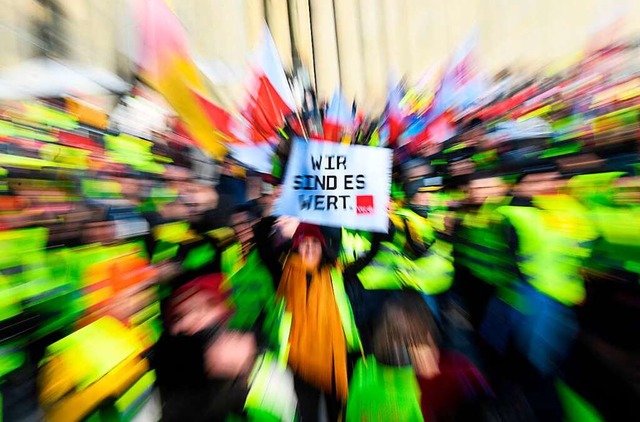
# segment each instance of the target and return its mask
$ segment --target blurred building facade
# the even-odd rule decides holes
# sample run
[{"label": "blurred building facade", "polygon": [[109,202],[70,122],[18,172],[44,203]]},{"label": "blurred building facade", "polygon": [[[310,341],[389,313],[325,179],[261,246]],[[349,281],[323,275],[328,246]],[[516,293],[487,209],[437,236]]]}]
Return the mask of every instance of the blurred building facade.
[{"label": "blurred building facade", "polygon": [[120,36],[123,24],[123,11],[129,1],[123,0],[102,1],[98,0],[0,0],[0,6],[3,12],[0,16],[0,36],[3,40],[2,54],[0,54],[0,67],[7,67],[44,54],[82,64],[96,66],[125,75],[128,71],[129,66],[123,54],[123,41]]},{"label": "blurred building facade", "polygon": [[[425,78],[434,80],[438,69],[460,43],[476,28],[479,34],[478,63],[491,75],[505,68],[534,69],[552,64],[560,66],[573,60],[591,44],[637,33],[640,28],[640,3],[636,0],[387,0],[167,0],[189,33],[193,53],[228,105],[241,102],[248,73],[247,59],[260,38],[263,22],[267,21],[277,45],[286,70],[300,63],[306,67],[321,99],[330,97],[339,85],[346,96],[372,111],[381,108],[386,97],[389,80],[405,77],[411,85]],[[127,79],[132,75],[131,58],[136,49],[135,28],[130,12],[132,0],[1,0],[0,35],[3,40],[0,67],[10,66],[43,53],[110,70]]]}]

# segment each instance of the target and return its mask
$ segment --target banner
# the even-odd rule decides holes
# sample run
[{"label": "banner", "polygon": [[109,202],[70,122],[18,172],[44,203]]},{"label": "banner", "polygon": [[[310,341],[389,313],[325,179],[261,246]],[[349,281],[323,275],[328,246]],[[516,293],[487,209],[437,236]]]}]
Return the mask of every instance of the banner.
[{"label": "banner", "polygon": [[392,155],[390,149],[355,145],[348,145],[325,141],[307,141],[295,138],[288,162],[281,194],[276,204],[276,214],[296,217],[303,221],[320,225],[363,230],[375,232],[388,232],[388,214],[387,210],[390,192]]}]

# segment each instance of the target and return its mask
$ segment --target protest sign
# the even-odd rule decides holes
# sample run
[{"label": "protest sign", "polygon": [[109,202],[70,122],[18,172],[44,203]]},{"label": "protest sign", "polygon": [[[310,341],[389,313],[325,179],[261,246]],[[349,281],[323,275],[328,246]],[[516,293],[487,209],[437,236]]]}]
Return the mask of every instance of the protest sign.
[{"label": "protest sign", "polygon": [[276,204],[276,214],[296,217],[303,221],[320,225],[380,232],[388,232],[388,208],[391,178],[391,149],[354,145],[348,145],[331,142],[296,139],[293,144],[286,170],[282,192]]}]

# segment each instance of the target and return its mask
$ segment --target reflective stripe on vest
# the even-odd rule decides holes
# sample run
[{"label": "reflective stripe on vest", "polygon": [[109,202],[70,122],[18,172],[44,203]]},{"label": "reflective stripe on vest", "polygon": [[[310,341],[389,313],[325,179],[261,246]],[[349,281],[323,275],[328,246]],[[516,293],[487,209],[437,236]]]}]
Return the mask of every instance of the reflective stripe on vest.
[{"label": "reflective stripe on vest", "polygon": [[369,239],[357,231],[350,230],[342,228],[342,242],[341,240],[342,247],[340,253],[340,262],[345,266],[354,262],[370,250],[372,245]]},{"label": "reflective stripe on vest", "polygon": [[292,375],[285,366],[280,365],[277,358],[271,353],[267,352],[257,359],[249,379],[250,388],[244,407],[248,414],[252,416],[251,420],[275,420],[285,422],[291,422],[295,420],[297,401],[294,388]]},{"label": "reflective stripe on vest", "polygon": [[390,289],[398,289],[402,287],[402,281],[398,269],[413,265],[398,248],[396,245],[389,242],[382,242],[379,250],[370,263],[358,273],[358,277],[364,288],[369,290]]},{"label": "reflective stripe on vest", "polygon": [[338,308],[341,321],[346,339],[348,349],[352,351],[356,351],[362,348],[361,342],[349,300],[345,290],[343,277],[341,272],[334,267],[331,271],[331,278],[335,301]]},{"label": "reflective stripe on vest", "polygon": [[438,239],[431,247],[425,256],[412,261],[412,265],[408,265],[399,271],[403,287],[407,287],[431,295],[440,294],[448,290],[453,283],[454,269],[451,255],[452,249],[451,245]]},{"label": "reflective stripe on vest", "polygon": [[600,206],[594,209],[591,215],[601,234],[603,239],[594,246],[597,250],[593,253],[591,265],[595,265],[607,272],[611,270],[624,271],[640,274],[640,210],[632,207],[623,207],[619,208]]}]

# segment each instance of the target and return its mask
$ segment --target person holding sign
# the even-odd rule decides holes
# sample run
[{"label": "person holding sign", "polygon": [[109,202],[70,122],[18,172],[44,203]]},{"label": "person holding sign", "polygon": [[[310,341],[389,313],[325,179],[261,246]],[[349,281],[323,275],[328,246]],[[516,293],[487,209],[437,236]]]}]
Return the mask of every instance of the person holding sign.
[{"label": "person holding sign", "polygon": [[306,223],[300,223],[293,237],[293,249],[286,262],[277,295],[283,302],[285,314],[282,320],[281,333],[288,333],[288,337],[281,340],[281,347],[288,352],[287,361],[295,375],[295,386],[300,406],[299,413],[303,422],[318,420],[319,399],[324,395],[329,420],[337,421],[346,400],[348,387],[347,350],[357,350],[361,347],[348,298],[345,292],[341,273],[329,257],[326,240],[319,227]]}]

